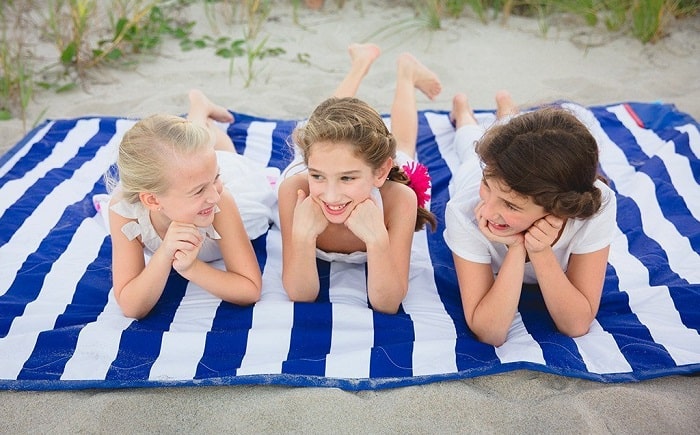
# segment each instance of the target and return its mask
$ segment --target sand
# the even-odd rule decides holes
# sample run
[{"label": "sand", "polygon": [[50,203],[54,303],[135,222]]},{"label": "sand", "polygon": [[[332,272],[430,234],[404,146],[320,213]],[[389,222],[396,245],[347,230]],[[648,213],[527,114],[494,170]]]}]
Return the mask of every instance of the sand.
[{"label": "sand", "polygon": [[[298,10],[298,23],[294,23],[292,6],[278,4],[262,33],[269,36],[266,47],[285,49],[285,54],[256,61],[250,87],[245,87],[246,60],[237,59],[230,75],[228,60],[216,56],[211,49],[182,52],[175,41],[166,42],[160,55],[143,61],[133,70],[100,70],[85,87],[64,94],[40,93],[30,105],[27,120],[95,115],[142,116],[155,112],[185,113],[187,89],[197,86],[219,103],[235,111],[285,119],[305,118],[317,103],[330,94],[349,66],[346,48],[352,41],[372,41],[382,46],[382,55],[375,63],[357,94],[386,114],[392,99],[397,54],[408,50],[440,76],[444,92],[433,101],[419,96],[418,108],[448,110],[455,92],[466,92],[476,109],[494,109],[494,92],[505,88],[524,106],[562,99],[590,105],[629,101],[674,103],[679,109],[700,120],[700,16],[669,23],[667,38],[648,46],[627,36],[589,28],[567,17],[554,20],[545,36],[536,20],[513,17],[505,24],[496,21],[484,24],[471,17],[442,21],[443,30],[430,31],[413,20],[412,9],[380,1],[347,2],[341,9],[331,0],[321,11]],[[437,433],[460,432],[510,433],[697,433],[700,423],[700,376],[672,376],[633,383],[604,384],[529,371],[517,371],[503,374],[389,390],[357,392],[328,389],[263,386],[198,387],[48,392],[0,392],[4,411],[0,423],[0,433],[88,433],[191,433],[248,432]],[[21,121],[0,121],[0,152],[5,152],[25,134]],[[198,21],[197,34],[215,35],[202,10],[194,7],[189,15]],[[220,25],[236,38],[239,30]]]}]

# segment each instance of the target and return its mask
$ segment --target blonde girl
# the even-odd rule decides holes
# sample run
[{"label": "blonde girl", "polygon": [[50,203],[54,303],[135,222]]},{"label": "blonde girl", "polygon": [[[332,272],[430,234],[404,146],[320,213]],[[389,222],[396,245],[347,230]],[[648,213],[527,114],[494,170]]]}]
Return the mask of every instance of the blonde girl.
[{"label": "blonde girl", "polygon": [[[216,127],[208,128],[213,120],[225,122],[233,121],[231,114],[223,108],[213,105],[200,91],[190,91],[190,119],[169,115],[153,115],[138,121],[124,136],[120,144],[117,162],[119,182],[110,202],[109,219],[113,260],[112,267],[114,296],[127,317],[142,318],[150,312],[162,295],[171,269],[215,296],[234,304],[247,305],[258,301],[261,291],[261,272],[236,201],[222,181],[219,155],[235,154],[229,138]],[[267,226],[267,218],[263,214],[249,228]],[[221,270],[208,263],[221,258],[226,269]]]}]

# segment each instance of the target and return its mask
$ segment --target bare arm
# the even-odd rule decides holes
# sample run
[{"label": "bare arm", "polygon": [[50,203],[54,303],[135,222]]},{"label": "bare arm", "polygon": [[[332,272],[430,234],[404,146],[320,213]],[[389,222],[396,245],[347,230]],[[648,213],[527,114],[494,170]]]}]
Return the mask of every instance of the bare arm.
[{"label": "bare arm", "polygon": [[[283,264],[282,269],[282,279],[285,290],[292,301],[301,301],[308,302],[313,301],[317,298],[320,286],[316,262],[316,240],[321,231],[318,226],[312,225],[316,217],[306,220],[308,216],[314,216],[313,201],[304,195],[308,195],[308,181],[306,173],[302,173],[287,178],[280,184],[278,198],[282,243]],[[299,190],[303,192],[303,198],[300,202]],[[303,201],[306,201],[304,209],[299,209]],[[320,209],[316,211],[321,214],[321,219],[325,220]]]},{"label": "bare arm", "polygon": [[609,247],[587,254],[573,254],[569,261],[568,271],[564,273],[551,250],[547,249],[537,253],[530,254],[530,259],[533,265],[545,303],[550,314],[559,331],[569,336],[576,337],[586,334],[598,311],[607,264]]},{"label": "bare arm", "polygon": [[177,271],[185,278],[225,301],[240,305],[246,305],[254,303],[259,300],[261,292],[262,282],[261,272],[251,243],[245,230],[240,214],[233,198],[229,192],[224,190],[218,204],[220,211],[214,217],[214,227],[222,238],[218,241],[226,269],[221,270],[197,258],[188,269]]},{"label": "bare arm", "polygon": [[496,346],[500,346],[504,343],[518,307],[523,281],[525,257],[525,249],[521,246],[510,248],[495,279],[491,264],[476,263],[463,259],[457,255],[453,255],[456,269],[465,318],[470,329],[480,341]]},{"label": "bare arm", "polygon": [[591,253],[570,256],[566,274],[562,269],[553,252],[551,247],[566,222],[560,218],[549,215],[537,221],[529,228],[524,237],[525,245],[547,308],[560,332],[573,337],[581,336],[588,332],[590,326],[598,311],[609,251],[609,246]]},{"label": "bare arm", "polygon": [[374,310],[387,313],[396,313],[408,290],[409,271],[412,242],[415,228],[416,212],[416,198],[414,193],[404,185],[393,183],[383,189],[392,189],[383,198],[383,213],[371,199],[359,204],[353,212],[346,224],[351,231],[365,243],[367,251],[368,273],[368,298]]},{"label": "bare arm", "polygon": [[138,239],[130,240],[122,233],[121,228],[130,220],[110,210],[110,231],[112,242],[112,262],[113,288],[115,297],[123,312],[127,317],[142,318],[148,314],[161,296],[171,270],[175,247],[185,247],[188,243],[191,250],[201,239],[196,230],[188,233],[188,228],[183,229],[183,239],[188,238],[191,242],[179,241],[168,244],[164,244],[155,253],[146,265],[144,258],[143,246]]}]

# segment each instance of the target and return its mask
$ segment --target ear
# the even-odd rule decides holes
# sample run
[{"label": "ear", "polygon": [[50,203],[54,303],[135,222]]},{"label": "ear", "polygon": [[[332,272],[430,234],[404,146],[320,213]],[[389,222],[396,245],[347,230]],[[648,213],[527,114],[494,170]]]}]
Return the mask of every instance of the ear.
[{"label": "ear", "polygon": [[158,199],[156,195],[152,193],[148,192],[143,192],[139,194],[139,198],[142,204],[147,208],[152,211],[156,211],[160,208],[160,204]]},{"label": "ear", "polygon": [[375,174],[374,185],[378,188],[382,186],[386,180],[392,167],[394,163],[392,158],[388,158],[380,167],[375,170]]}]

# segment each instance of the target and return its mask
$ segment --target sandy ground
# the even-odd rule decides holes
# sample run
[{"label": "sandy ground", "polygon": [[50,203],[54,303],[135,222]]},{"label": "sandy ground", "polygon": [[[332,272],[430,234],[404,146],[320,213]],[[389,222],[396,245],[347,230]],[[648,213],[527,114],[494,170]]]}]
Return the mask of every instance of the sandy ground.
[{"label": "sandy ground", "polygon": [[[331,1],[320,11],[299,10],[296,24],[290,6],[278,5],[263,30],[269,48],[284,48],[285,54],[255,62],[252,83],[244,87],[245,61],[237,58],[231,75],[228,60],[216,56],[211,49],[182,52],[175,41],[166,43],[161,53],[129,71],[102,70],[84,88],[63,94],[42,93],[31,103],[27,120],[95,115],[142,116],[155,112],[185,113],[187,89],[197,87],[231,110],[269,117],[299,119],[307,116],[316,104],[329,95],[344,74],[349,63],[346,48],[353,41],[373,41],[383,48],[382,56],[375,62],[358,95],[386,114],[392,99],[397,54],[408,50],[439,75],[443,83],[443,93],[433,101],[419,97],[419,109],[450,109],[453,93],[465,91],[476,109],[495,109],[494,92],[508,88],[515,100],[526,106],[562,98],[587,105],[632,101],[673,103],[681,110],[700,120],[700,16],[671,23],[668,36],[654,45],[644,45],[632,38],[588,28],[571,19],[556,19],[544,36],[536,20],[512,18],[504,25],[495,21],[485,25],[475,19],[443,20],[443,30],[430,32],[413,19],[413,11],[386,1],[347,2],[342,9]],[[634,383],[605,384],[526,371],[381,391],[348,392],[335,389],[295,388],[267,386],[200,387],[50,392],[0,392],[3,411],[0,427],[2,433],[145,433],[293,432],[390,433],[437,433],[460,432],[510,433],[698,433],[700,422],[700,376],[674,376]],[[0,122],[0,152],[5,152],[25,134],[21,121]],[[191,10],[199,34],[215,35],[201,10]],[[221,30],[237,37],[238,28],[219,26]]]}]

